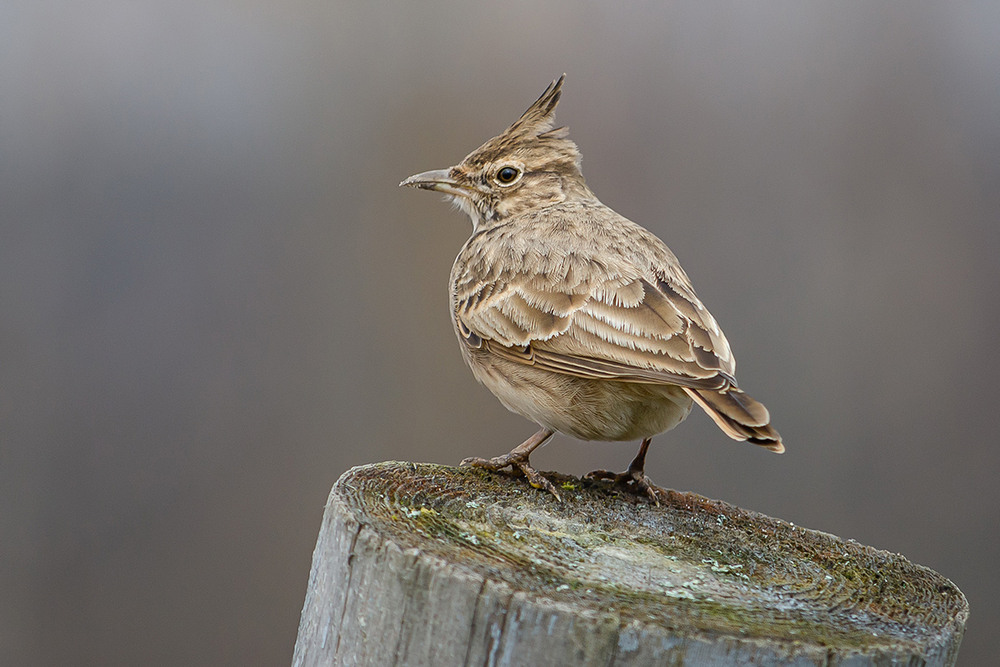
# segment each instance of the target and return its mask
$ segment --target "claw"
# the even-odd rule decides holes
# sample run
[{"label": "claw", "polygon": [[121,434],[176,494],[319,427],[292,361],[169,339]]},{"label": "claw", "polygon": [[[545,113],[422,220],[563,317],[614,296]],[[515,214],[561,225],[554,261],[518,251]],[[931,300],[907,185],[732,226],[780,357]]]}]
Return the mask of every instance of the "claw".
[{"label": "claw", "polygon": [[465,458],[460,465],[481,468],[492,471],[498,471],[508,467],[523,474],[532,487],[543,489],[553,495],[561,503],[561,498],[552,482],[539,473],[529,465],[529,454],[553,435],[553,431],[543,428],[530,438],[507,454],[489,459],[475,457]]},{"label": "claw", "polygon": [[629,470],[620,473],[616,473],[605,470],[595,470],[585,475],[585,479],[602,480],[610,480],[613,484],[624,486],[638,492],[643,492],[656,506],[660,505],[657,487],[652,482],[642,471],[638,471],[634,472]]},{"label": "claw", "polygon": [[638,492],[643,492],[655,505],[660,506],[658,489],[644,473],[644,460],[651,438],[647,438],[642,441],[639,452],[630,464],[627,470],[620,473],[616,473],[605,470],[596,470],[585,475],[585,479],[611,480],[614,484],[624,486]]}]

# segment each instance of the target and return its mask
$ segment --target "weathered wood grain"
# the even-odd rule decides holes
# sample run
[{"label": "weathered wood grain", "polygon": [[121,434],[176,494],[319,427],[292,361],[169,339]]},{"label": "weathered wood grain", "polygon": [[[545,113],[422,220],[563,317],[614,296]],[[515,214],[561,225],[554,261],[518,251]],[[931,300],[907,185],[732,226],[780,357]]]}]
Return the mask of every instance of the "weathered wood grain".
[{"label": "weathered wood grain", "polygon": [[509,477],[473,469],[391,462],[355,468],[345,473],[332,490],[315,552],[293,660],[295,665],[900,665],[951,665],[955,662],[968,613],[967,601],[956,586],[940,575],[899,556],[688,493],[671,492],[658,508],[601,483],[557,476],[564,502]]}]

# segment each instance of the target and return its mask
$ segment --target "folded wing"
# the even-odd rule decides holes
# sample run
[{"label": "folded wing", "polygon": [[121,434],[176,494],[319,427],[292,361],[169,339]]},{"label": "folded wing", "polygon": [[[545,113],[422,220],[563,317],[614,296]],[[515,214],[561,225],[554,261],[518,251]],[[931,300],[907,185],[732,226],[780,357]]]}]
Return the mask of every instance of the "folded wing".
[{"label": "folded wing", "polygon": [[[705,309],[683,276],[652,272],[643,275],[635,270],[585,270],[570,263],[558,271],[532,274],[510,273],[487,280],[468,280],[459,285],[454,306],[459,332],[467,345],[481,347],[510,360],[569,375],[591,379],[681,386],[733,439],[748,440],[777,451],[783,451],[779,434],[770,426],[767,409],[738,388],[734,377],[735,363],[728,342],[710,313]],[[587,276],[603,276],[602,281],[587,280]]]}]

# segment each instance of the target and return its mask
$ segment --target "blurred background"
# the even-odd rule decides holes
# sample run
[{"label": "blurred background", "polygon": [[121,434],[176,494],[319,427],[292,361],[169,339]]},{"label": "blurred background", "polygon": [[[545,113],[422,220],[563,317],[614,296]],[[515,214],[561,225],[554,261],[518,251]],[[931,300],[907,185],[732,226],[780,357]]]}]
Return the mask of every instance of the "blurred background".
[{"label": "blurred background", "polygon": [[[410,173],[449,166],[518,117],[555,76],[569,73],[558,118],[581,146],[588,182],[605,203],[659,234],[675,251],[736,350],[741,385],[768,405],[789,450],[783,457],[727,439],[701,412],[655,442],[646,469],[661,486],[693,491],[904,555],[953,579],[971,600],[972,612],[960,664],[985,664],[1000,651],[1000,496],[996,393],[1000,294],[1000,3],[690,3],[510,2],[496,4],[182,1],[174,2],[7,2],[0,9],[0,584],[0,662],[22,665],[286,664],[290,660],[314,545],[329,487],[350,466],[390,459],[454,464],[469,455],[501,455],[535,430],[502,407],[464,368],[448,317],[446,278],[471,225],[435,195],[396,188]],[[582,443],[559,436],[532,459],[540,469],[575,473],[626,466],[638,444]]]}]

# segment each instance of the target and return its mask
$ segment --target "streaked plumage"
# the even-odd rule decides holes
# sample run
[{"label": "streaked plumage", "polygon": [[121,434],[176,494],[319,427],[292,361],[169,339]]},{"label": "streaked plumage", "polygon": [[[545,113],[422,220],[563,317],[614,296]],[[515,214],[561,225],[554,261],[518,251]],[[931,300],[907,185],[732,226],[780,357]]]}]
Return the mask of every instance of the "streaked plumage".
[{"label": "streaked plumage", "polygon": [[450,169],[417,174],[400,184],[445,192],[472,218],[473,233],[460,252],[451,272],[452,314],[463,355],[475,375],[505,406],[539,424],[542,429],[506,456],[464,462],[494,469],[510,465],[522,470],[533,484],[557,493],[551,483],[528,466],[528,454],[556,431],[587,440],[643,440],[640,452],[626,473],[615,475],[600,470],[595,475],[632,483],[655,499],[657,495],[641,471],[650,437],[674,427],[689,414],[693,402],[698,403],[731,438],[757,443],[779,453],[784,449],[766,408],[736,387],[734,358],[722,330],[698,298],[674,254],[653,234],[603,205],[587,187],[580,170],[580,154],[565,128],[551,128],[563,81],[560,76],[515,123]]}]

